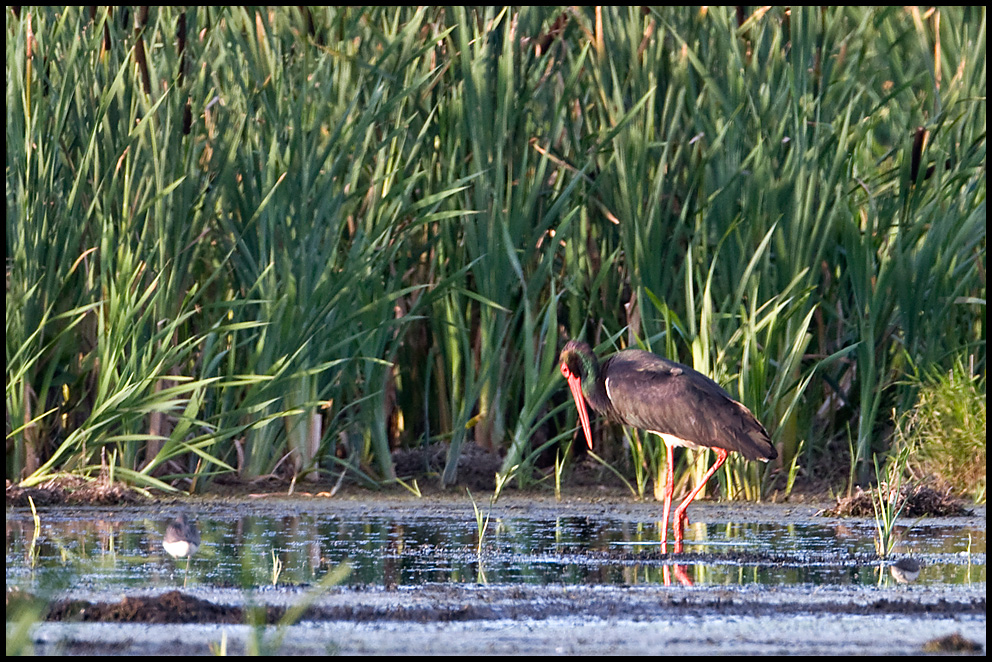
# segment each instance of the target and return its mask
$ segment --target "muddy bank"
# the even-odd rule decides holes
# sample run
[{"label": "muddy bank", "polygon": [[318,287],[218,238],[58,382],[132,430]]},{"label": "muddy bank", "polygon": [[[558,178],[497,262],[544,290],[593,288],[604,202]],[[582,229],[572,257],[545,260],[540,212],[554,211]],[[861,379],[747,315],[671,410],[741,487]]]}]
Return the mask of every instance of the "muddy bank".
[{"label": "muddy bank", "polygon": [[[425,491],[420,497],[401,489],[373,492],[354,488],[341,491],[332,497],[320,490],[307,491],[299,488],[290,496],[284,490],[257,492],[242,490],[231,496],[216,494],[191,500],[165,499],[155,504],[160,508],[177,507],[191,502],[198,511],[219,514],[232,509],[250,508],[254,511],[270,511],[284,513],[407,513],[426,516],[437,514],[448,515],[466,513],[474,520],[473,498],[477,507],[496,516],[536,516],[581,515],[590,517],[613,516],[641,520],[662,517],[662,504],[649,496],[638,500],[629,490],[613,487],[573,488],[564,490],[561,500],[546,492],[520,492],[512,489],[504,491],[495,504],[490,503],[488,492],[472,492],[471,497],[464,491]],[[838,501],[819,496],[805,497],[798,495],[784,503],[731,501],[727,502],[697,501],[687,511],[690,521],[787,522],[839,522],[872,519],[866,515],[833,515]],[[952,515],[945,514],[924,521],[947,521],[966,526],[979,521],[984,527],[986,506],[961,507]],[[904,517],[901,522],[911,523]]]},{"label": "muddy bank", "polygon": [[[773,591],[740,588],[590,587],[543,587],[428,586],[396,590],[332,589],[314,597],[298,591],[255,592],[247,601],[272,618],[301,599],[314,601],[297,625],[267,627],[262,635],[246,626],[203,623],[184,625],[150,625],[131,623],[43,623],[33,633],[37,652],[71,654],[102,645],[122,654],[203,654],[217,651],[223,643],[232,654],[257,647],[263,651],[302,654],[588,654],[917,654],[939,639],[956,635],[985,651],[985,590],[923,591],[905,587],[865,591],[853,589],[785,589]],[[207,591],[211,608],[239,609],[246,604],[245,593]]]},{"label": "muddy bank", "polygon": [[133,595],[114,602],[78,599],[57,600],[50,608],[45,620],[72,622],[107,622],[161,624],[240,624],[250,620],[276,626],[285,620],[293,605],[309,604],[293,617],[301,621],[410,622],[422,623],[512,619],[591,618],[608,619],[623,615],[641,618],[714,614],[724,617],[749,616],[850,614],[864,616],[896,615],[969,616],[986,615],[986,600],[984,594],[960,590],[911,594],[907,590],[880,590],[859,594],[849,589],[819,589],[813,593],[783,589],[772,592],[726,588],[687,591],[658,590],[654,587],[586,587],[476,586],[446,585],[396,589],[360,588],[331,588],[310,592],[300,589],[281,589],[281,595],[221,590],[197,591],[202,597],[176,590],[157,595]]}]

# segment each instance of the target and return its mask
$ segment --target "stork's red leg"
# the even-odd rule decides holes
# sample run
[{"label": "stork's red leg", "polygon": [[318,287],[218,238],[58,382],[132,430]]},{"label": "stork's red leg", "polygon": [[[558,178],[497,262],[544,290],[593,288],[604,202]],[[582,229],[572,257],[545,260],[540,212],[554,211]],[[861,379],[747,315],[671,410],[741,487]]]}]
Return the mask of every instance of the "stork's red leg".
[{"label": "stork's red leg", "polygon": [[693,586],[693,582],[689,577],[682,566],[677,563],[674,567],[674,572],[676,577],[683,586],[689,587]]},{"label": "stork's red leg", "polygon": [[673,461],[673,448],[671,444],[665,442],[667,450],[667,475],[665,491],[665,497],[663,513],[664,517],[661,535],[661,553],[667,553],[667,538],[668,522],[670,513],[674,487],[673,482],[674,478]]},{"label": "stork's red leg", "polygon": [[[684,568],[679,564],[674,564],[674,571],[676,579],[684,586],[689,587],[693,586],[693,582],[689,577]],[[663,580],[665,586],[671,586],[671,572],[668,564],[663,566]]]},{"label": "stork's red leg", "polygon": [[697,486],[676,509],[673,523],[675,538],[675,553],[680,553],[684,550],[682,541],[686,517],[685,512],[689,505],[703,488],[711,477],[722,465],[726,460],[728,456],[728,451],[720,448],[712,448],[717,456],[717,460],[704,476],[702,480]]}]

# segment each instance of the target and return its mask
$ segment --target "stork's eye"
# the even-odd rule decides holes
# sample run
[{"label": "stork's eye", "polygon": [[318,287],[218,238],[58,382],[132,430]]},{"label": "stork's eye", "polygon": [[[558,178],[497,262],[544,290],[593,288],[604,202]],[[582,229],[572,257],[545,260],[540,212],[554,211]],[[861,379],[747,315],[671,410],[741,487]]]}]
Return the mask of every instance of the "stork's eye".
[{"label": "stork's eye", "polygon": [[562,363],[560,367],[562,375],[567,378],[571,375],[571,373],[566,363]]}]

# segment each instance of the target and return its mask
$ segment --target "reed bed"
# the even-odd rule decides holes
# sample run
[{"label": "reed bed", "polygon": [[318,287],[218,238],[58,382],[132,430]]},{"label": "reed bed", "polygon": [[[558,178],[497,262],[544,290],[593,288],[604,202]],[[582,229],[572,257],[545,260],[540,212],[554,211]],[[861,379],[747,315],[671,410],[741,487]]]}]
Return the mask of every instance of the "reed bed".
[{"label": "reed bed", "polygon": [[[770,8],[747,13],[731,8],[108,8],[17,8],[7,9],[7,307],[6,326],[7,478],[34,485],[64,471],[93,477],[113,466],[116,478],[141,487],[203,489],[219,475],[341,478],[375,486],[397,480],[390,451],[440,443],[447,449],[440,484],[452,485],[467,440],[504,454],[502,476],[525,486],[560,479],[555,450],[573,451],[575,416],[558,373],[556,357],[565,339],[582,336],[603,353],[632,345],[652,349],[713,376],[766,422],[782,460],[767,468],[729,461],[718,482],[724,496],[756,499],[774,489],[789,491],[797,474],[835,486],[869,481],[876,454],[888,452],[893,420],[917,405],[918,376],[965,364],[985,375],[986,70],[985,8]],[[662,471],[656,439],[602,427],[597,448],[642,494]],[[687,451],[678,480],[693,483],[707,464]]]}]

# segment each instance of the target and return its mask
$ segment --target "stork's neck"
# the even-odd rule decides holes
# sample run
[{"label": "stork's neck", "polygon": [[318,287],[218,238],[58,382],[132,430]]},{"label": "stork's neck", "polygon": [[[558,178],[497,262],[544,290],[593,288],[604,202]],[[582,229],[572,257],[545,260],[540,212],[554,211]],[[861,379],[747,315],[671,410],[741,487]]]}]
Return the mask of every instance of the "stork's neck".
[{"label": "stork's neck", "polygon": [[582,391],[590,407],[601,414],[612,415],[613,409],[606,390],[603,369],[590,347],[586,346],[578,349],[575,353],[580,359],[582,366]]}]

